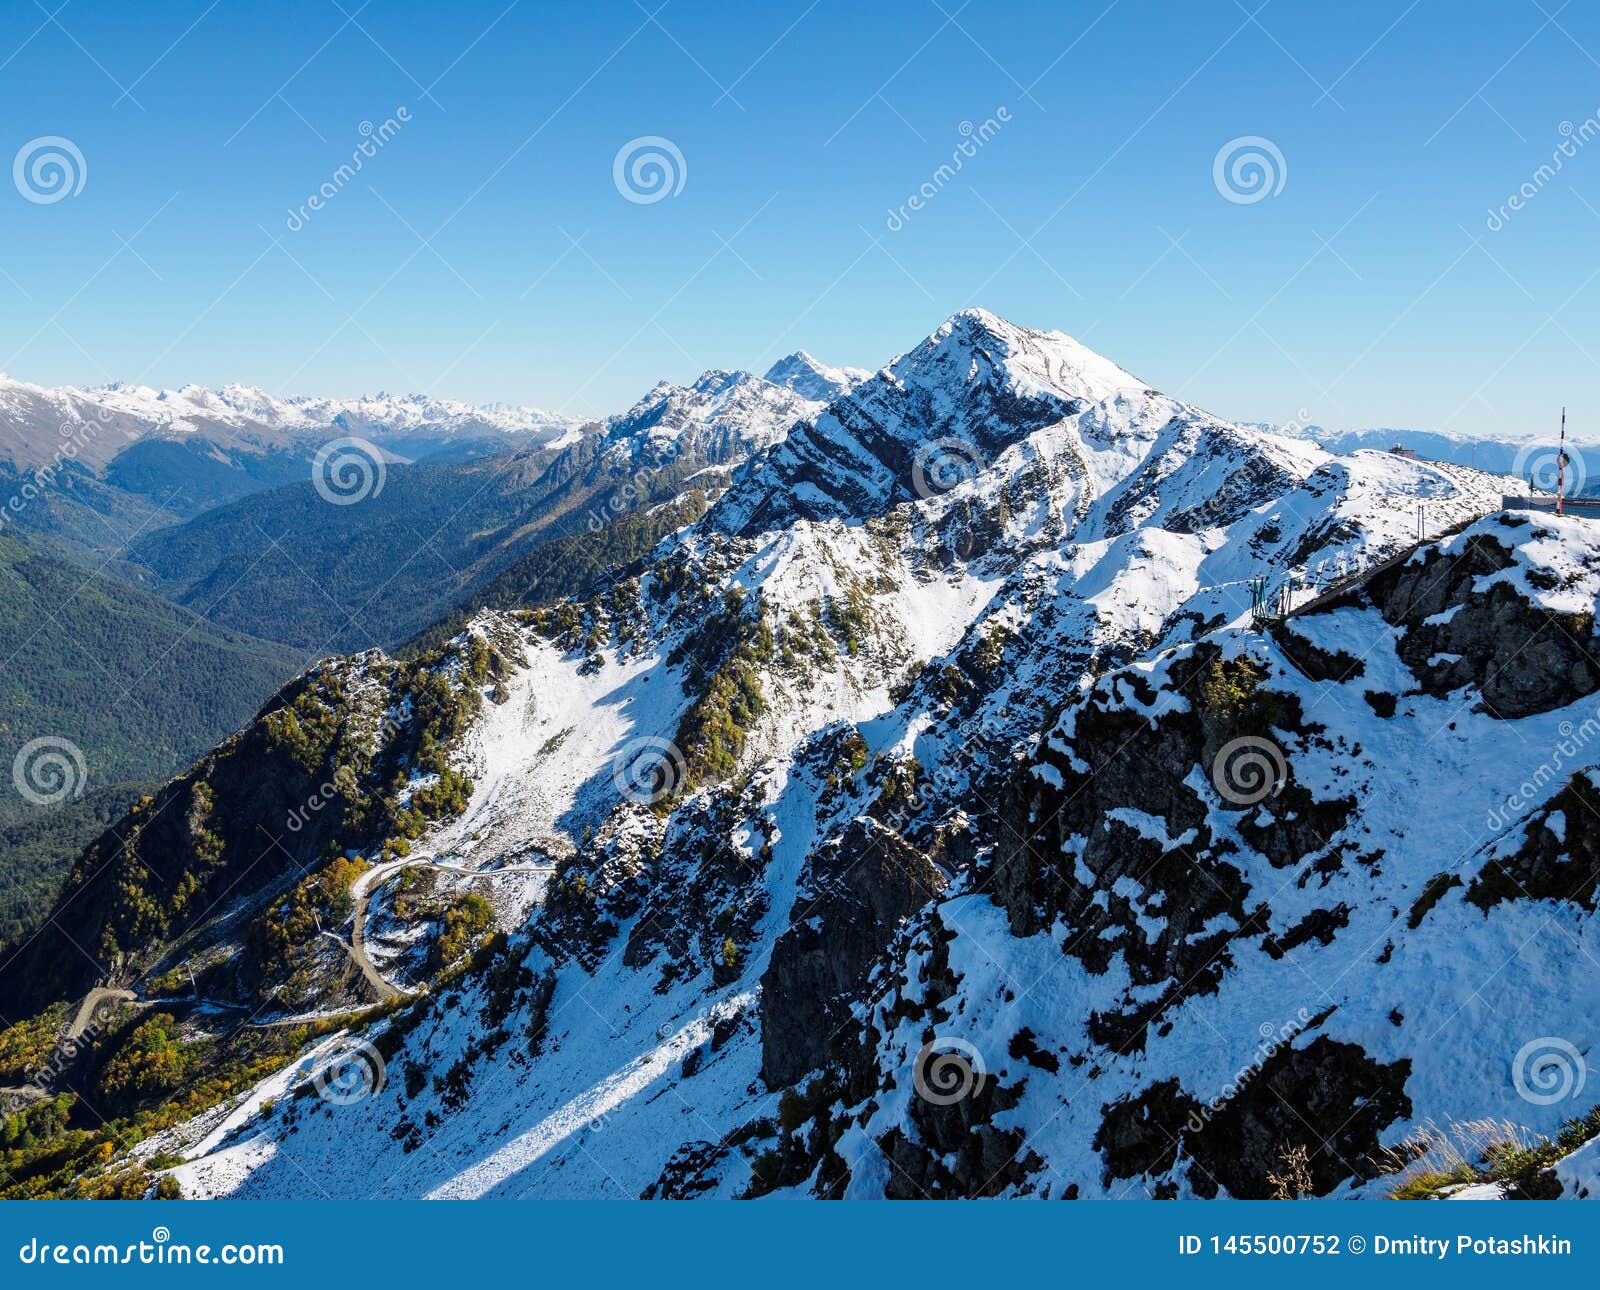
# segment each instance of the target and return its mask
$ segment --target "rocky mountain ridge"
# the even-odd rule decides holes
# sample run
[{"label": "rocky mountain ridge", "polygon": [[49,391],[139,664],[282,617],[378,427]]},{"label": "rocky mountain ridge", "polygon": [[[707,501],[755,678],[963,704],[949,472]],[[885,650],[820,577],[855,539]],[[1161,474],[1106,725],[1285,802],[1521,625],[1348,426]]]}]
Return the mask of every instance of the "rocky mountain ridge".
[{"label": "rocky mountain ridge", "polygon": [[[395,843],[327,838],[368,872],[351,909],[326,908],[335,940],[376,926],[363,951],[380,977],[408,990],[428,962],[464,964],[403,1004],[372,999],[337,945],[306,941],[295,1007],[359,1018],[305,1048],[248,1094],[152,1136],[134,1155],[193,1195],[980,1195],[1269,1194],[1287,1171],[1300,1192],[1374,1194],[1393,1186],[1423,1123],[1517,1113],[1543,1133],[1584,1107],[1563,1096],[1528,1112],[1515,1080],[1523,1039],[1556,1037],[1584,1059],[1593,1009],[1566,961],[1591,938],[1592,869],[1569,822],[1588,802],[1584,751],[1508,807],[1550,748],[1591,728],[1600,545],[1586,521],[1497,512],[1503,478],[1371,451],[1338,458],[1306,442],[1232,424],[1152,390],[1070,339],[969,311],[751,456],[705,515],[584,596],[529,613],[483,613],[429,666],[462,714],[425,769],[391,761],[394,811],[421,789],[439,809],[407,829],[413,880]],[[196,950],[155,942],[131,976],[177,973]],[[283,1001],[234,976],[226,1002],[266,1016]],[[1515,1016],[1479,1006],[1497,964],[1520,998]],[[306,750],[305,776],[334,776],[337,735]],[[315,728],[344,729],[349,701],[318,689],[323,707]],[[201,935],[225,961],[240,933],[221,925]],[[488,914],[463,914],[472,882],[489,883]],[[310,1096],[354,1068],[354,1097]],[[630,443],[648,449],[653,411],[644,409]],[[724,397],[720,373],[695,398]],[[483,938],[462,957],[459,928]]]}]

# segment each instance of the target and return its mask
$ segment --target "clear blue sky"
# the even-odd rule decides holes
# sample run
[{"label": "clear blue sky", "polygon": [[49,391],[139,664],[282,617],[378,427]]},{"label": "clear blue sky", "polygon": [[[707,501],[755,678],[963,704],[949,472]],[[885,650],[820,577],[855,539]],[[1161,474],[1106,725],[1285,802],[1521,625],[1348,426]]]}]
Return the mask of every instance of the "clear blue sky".
[{"label": "clear blue sky", "polygon": [[[42,135],[71,139],[87,167],[81,192],[45,204],[0,181],[0,371],[41,383],[255,383],[282,392],[414,391],[599,414],[625,405],[661,376],[683,381],[707,366],[759,367],[800,346],[828,361],[876,366],[909,347],[952,310],[979,303],[1021,323],[1065,329],[1165,390],[1232,417],[1472,431],[1547,430],[1564,399],[1581,431],[1600,431],[1600,137],[1578,146],[1600,105],[1600,13],[1593,4],[1543,0],[1295,3],[1285,0],[845,3],[449,3],[307,0],[286,4],[13,0],[0,9],[0,160]],[[671,139],[687,166],[681,192],[650,204],[625,201],[612,180],[618,148],[641,135]],[[1218,149],[1243,135],[1269,139],[1285,161],[1281,191],[1251,204],[1225,200],[1213,180]],[[289,218],[383,121],[404,107],[411,119],[297,232]],[[965,135],[1004,107],[1010,117],[946,183],[931,180]],[[1488,215],[1527,181],[1539,191],[1492,233]],[[891,232],[889,214],[927,181],[938,194]],[[1560,173],[1532,179],[1562,140],[1563,121],[1574,129]]]}]

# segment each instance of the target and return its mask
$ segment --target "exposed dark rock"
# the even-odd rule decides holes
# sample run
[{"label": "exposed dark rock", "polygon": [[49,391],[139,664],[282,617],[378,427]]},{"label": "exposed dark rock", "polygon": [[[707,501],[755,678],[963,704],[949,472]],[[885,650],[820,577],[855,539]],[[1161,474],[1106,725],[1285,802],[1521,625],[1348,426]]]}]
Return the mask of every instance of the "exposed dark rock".
[{"label": "exposed dark rock", "polygon": [[1388,719],[1394,716],[1397,705],[1396,696],[1386,691],[1365,691],[1363,697],[1376,715],[1384,719]]},{"label": "exposed dark rock", "polygon": [[1323,1194],[1349,1179],[1376,1175],[1381,1132],[1397,1119],[1410,1116],[1413,1108],[1403,1089],[1411,1071],[1409,1058],[1386,1066],[1376,1062],[1359,1047],[1320,1036],[1304,1048],[1279,1047],[1249,1082],[1214,1114],[1202,1131],[1184,1133],[1184,1149],[1195,1165],[1188,1174],[1198,1193],[1209,1194],[1218,1185],[1236,1199],[1266,1199],[1272,1194],[1266,1174],[1281,1169],[1282,1152],[1294,1146],[1307,1147],[1314,1194]]},{"label": "exposed dark rock", "polygon": [[1154,1084],[1138,1095],[1104,1106],[1101,1126],[1093,1142],[1105,1162],[1107,1179],[1129,1179],[1140,1176],[1160,1177],[1171,1172],[1177,1161],[1186,1122],[1199,1110],[1200,1104],[1182,1091],[1176,1078]]},{"label": "exposed dark rock", "polygon": [[[1071,758],[1042,750],[1060,786],[1022,770],[1008,793],[989,887],[1018,935],[1031,935],[1060,921],[1066,928],[1065,951],[1102,973],[1120,951],[1137,983],[1184,981],[1188,992],[1208,990],[1229,961],[1224,946],[1245,919],[1249,889],[1231,856],[1233,844],[1214,839],[1206,822],[1208,806],[1187,783],[1197,765],[1208,773],[1221,749],[1238,737],[1270,738],[1267,731],[1309,731],[1294,697],[1265,688],[1260,669],[1203,643],[1172,664],[1170,681],[1191,698],[1191,711],[1167,711],[1155,724],[1096,689],[1076,713]],[[1321,803],[1294,785],[1259,805],[1267,820],[1257,824],[1255,812],[1240,821],[1240,833],[1277,865],[1294,864],[1323,847],[1355,805],[1350,799]],[[1097,1017],[1099,1034],[1121,1051],[1166,1003],[1158,1000],[1125,1015]],[[1117,815],[1129,807],[1150,818],[1169,842]],[[1119,674],[1140,702],[1150,702],[1137,675]]]},{"label": "exposed dark rock", "polygon": [[1060,1070],[1060,1061],[1056,1055],[1039,1047],[1036,1037],[1031,1029],[1024,1028],[1013,1035],[1008,1047],[1008,1056],[1025,1061],[1030,1065],[1054,1074]]},{"label": "exposed dark rock", "polygon": [[988,1121],[1014,1101],[989,1081],[975,1095],[949,1106],[932,1106],[922,1102],[913,1103],[913,1115],[925,1141],[914,1142],[898,1129],[891,1130],[878,1144],[891,1165],[884,1192],[887,1199],[985,1198],[1013,1190],[1024,1194],[1031,1189],[1030,1177],[1043,1169],[1043,1162],[1032,1152],[1023,1150],[1027,1133],[1022,1129],[999,1130]]},{"label": "exposed dark rock", "polygon": [[[1513,855],[1489,860],[1469,885],[1465,899],[1486,911],[1501,901],[1523,899],[1568,900],[1591,912],[1595,910],[1600,877],[1600,797],[1587,772],[1580,772],[1527,824],[1522,845]],[[1557,827],[1550,817],[1560,814],[1562,822]]]},{"label": "exposed dark rock", "polygon": [[1268,936],[1260,946],[1272,959],[1279,959],[1297,947],[1314,939],[1324,945],[1330,944],[1336,932],[1349,924],[1350,908],[1342,903],[1331,909],[1314,910],[1281,936]]},{"label": "exposed dark rock", "polygon": [[1271,630],[1273,638],[1287,658],[1306,676],[1312,680],[1342,682],[1362,678],[1365,674],[1365,665],[1362,660],[1341,651],[1323,651],[1294,630],[1294,619],[1290,620]]},{"label": "exposed dark rock", "polygon": [[639,1199],[688,1200],[700,1195],[717,1185],[715,1177],[709,1176],[712,1169],[729,1155],[729,1144],[695,1140],[683,1144],[673,1153],[658,1178],[643,1191]]},{"label": "exposed dark rock", "polygon": [[1242,837],[1279,869],[1291,867],[1324,848],[1345,826],[1356,806],[1353,796],[1318,802],[1302,785],[1290,783],[1278,794],[1263,801],[1260,808],[1269,817],[1265,824],[1259,820],[1259,814],[1247,816],[1240,821],[1239,830]]},{"label": "exposed dark rock", "polygon": [[804,889],[791,914],[791,927],[776,941],[768,968],[762,978],[762,1077],[770,1088],[786,1086],[827,1061],[833,1035],[845,1022],[867,969],[885,949],[900,923],[944,888],[944,875],[896,834],[876,821],[860,818],[840,838],[812,854]]},{"label": "exposed dark rock", "polygon": [[1410,930],[1415,930],[1435,905],[1452,889],[1462,885],[1462,880],[1458,875],[1450,873],[1440,873],[1431,878],[1409,912],[1407,925]]},{"label": "exposed dark rock", "polygon": [[[1515,556],[1491,533],[1474,533],[1448,554],[1435,546],[1372,577],[1364,592],[1389,623],[1405,628],[1396,645],[1400,656],[1428,693],[1443,695],[1470,684],[1480,688],[1483,710],[1501,718],[1514,719],[1563,707],[1600,689],[1600,658],[1595,651],[1593,614],[1559,616],[1531,603],[1510,583],[1499,582],[1479,591],[1478,580],[1511,567]],[[1426,621],[1449,614],[1445,621]]]}]

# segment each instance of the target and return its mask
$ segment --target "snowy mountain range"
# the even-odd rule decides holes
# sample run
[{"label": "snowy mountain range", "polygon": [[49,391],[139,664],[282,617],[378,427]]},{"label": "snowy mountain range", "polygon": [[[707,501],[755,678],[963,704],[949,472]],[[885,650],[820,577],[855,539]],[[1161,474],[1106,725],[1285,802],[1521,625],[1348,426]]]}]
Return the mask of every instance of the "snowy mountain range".
[{"label": "snowy mountain range", "polygon": [[531,407],[479,406],[418,395],[395,396],[383,393],[348,400],[310,396],[278,397],[254,386],[228,385],[216,390],[189,384],[173,391],[119,383],[104,386],[44,388],[0,375],[0,422],[5,426],[5,455],[22,469],[49,462],[63,437],[84,439],[82,459],[88,464],[108,464],[128,443],[144,439],[198,438],[227,449],[283,447],[302,438],[336,431],[401,441],[424,437],[436,443],[494,435],[526,436],[535,440],[552,440],[575,422]]},{"label": "snowy mountain range", "polygon": [[94,1169],[193,1196],[1372,1196],[1413,1189],[1593,1190],[1592,1129],[1512,1173],[1489,1150],[1423,1177],[1453,1125],[1500,1117],[1550,1137],[1591,1105],[1581,1095],[1594,1044],[1595,854],[1582,821],[1595,810],[1600,534],[1590,522],[1498,509],[1513,481],[1469,467],[1319,444],[1222,419],[1162,394],[1070,338],[967,310],[876,373],[709,373],[685,389],[662,387],[584,440],[637,475],[687,452],[739,464],[703,515],[574,597],[533,611],[484,610],[434,654],[400,663],[374,651],[321,665],[84,855],[50,928],[0,966],[0,987],[60,1016],[107,988],[130,992],[77,1076],[92,1093],[144,1026],[252,1066],[256,1076]]},{"label": "snowy mountain range", "polygon": [[6,521],[90,555],[95,568],[120,555],[134,535],[192,518],[211,508],[258,492],[309,480],[317,454],[330,440],[362,438],[385,463],[465,461],[552,442],[572,428],[572,421],[532,408],[481,407],[420,396],[379,395],[350,400],[276,397],[254,387],[232,385],[216,391],[193,385],[170,391],[128,385],[48,389],[0,376],[0,499],[7,500]]},{"label": "snowy mountain range", "polygon": [[[1441,432],[1395,429],[1332,430],[1315,424],[1261,427],[1315,442],[1328,451],[1342,455],[1364,450],[1405,450],[1430,460],[1446,462],[1516,477],[1525,488],[1530,481],[1541,491],[1553,492],[1557,485],[1556,459],[1559,453],[1559,424],[1544,432],[1525,432],[1514,435],[1472,436]],[[1566,482],[1569,492],[1593,492],[1600,479],[1590,481],[1592,470],[1600,470],[1600,439],[1571,430],[1566,438],[1569,466]]]},{"label": "snowy mountain range", "polygon": [[[346,652],[403,642],[456,608],[469,612],[484,603],[530,603],[564,582],[558,565],[586,566],[586,550],[604,550],[612,561],[640,555],[664,530],[651,518],[657,509],[716,495],[737,465],[780,440],[792,425],[820,411],[824,404],[749,372],[708,371],[684,387],[662,381],[625,412],[495,456],[391,466],[358,505],[330,506],[307,468],[296,482],[228,502],[182,524],[158,528],[133,543],[132,560],[168,597],[217,621],[310,648]],[[276,543],[281,559],[262,560],[263,534]],[[797,379],[802,367],[786,359],[786,371]]]},{"label": "snowy mountain range", "polygon": [[[421,459],[454,444],[488,439],[520,447],[549,445],[580,425],[580,420],[536,408],[499,403],[479,405],[421,395],[379,394],[348,399],[315,396],[277,396],[255,386],[234,384],[215,389],[190,384],[174,390],[119,383],[96,387],[41,387],[0,375],[0,458],[25,471],[51,462],[64,439],[76,441],[78,461],[93,468],[109,465],[128,444],[142,440],[201,440],[216,450],[261,451],[286,448],[315,437],[317,446],[333,432],[368,437],[397,460]],[[778,361],[766,375],[765,383],[792,391],[797,403],[826,403],[867,375],[862,369],[829,367],[800,350]],[[706,394],[717,378],[750,377],[748,373],[707,373],[692,388]],[[652,397],[676,388],[664,381],[629,415],[634,417]]]}]

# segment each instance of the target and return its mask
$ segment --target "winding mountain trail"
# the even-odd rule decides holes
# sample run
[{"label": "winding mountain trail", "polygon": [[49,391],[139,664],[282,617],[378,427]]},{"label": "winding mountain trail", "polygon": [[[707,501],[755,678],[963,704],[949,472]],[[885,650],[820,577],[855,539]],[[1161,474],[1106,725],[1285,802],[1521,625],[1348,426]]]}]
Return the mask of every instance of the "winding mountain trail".
[{"label": "winding mountain trail", "polygon": [[[115,987],[97,986],[85,994],[64,1031],[60,1034],[51,1063],[44,1068],[47,1072],[55,1068],[60,1049],[78,1043],[105,1009],[118,1004],[127,1004],[135,1008],[152,1007],[150,1002],[139,1000],[131,990]],[[52,1075],[30,1085],[0,1087],[0,1104],[10,1108],[19,1108],[47,1100],[54,1095],[49,1088]]]},{"label": "winding mountain trail", "polygon": [[96,987],[85,995],[62,1038],[64,1042],[73,1042],[81,1038],[104,1004],[128,1003],[134,1006],[150,1006],[140,1002],[132,990],[110,987]]},{"label": "winding mountain trail", "polygon": [[473,880],[509,874],[527,874],[547,877],[554,873],[554,865],[521,864],[489,869],[471,869],[438,861],[430,856],[417,856],[380,864],[360,876],[352,885],[351,894],[355,902],[351,935],[348,942],[333,932],[324,930],[323,935],[333,940],[346,950],[379,1000],[384,1002],[413,996],[424,991],[426,986],[408,990],[398,987],[383,976],[372,959],[366,945],[366,925],[372,896],[384,881],[406,868],[424,868],[448,874],[460,879]]}]

